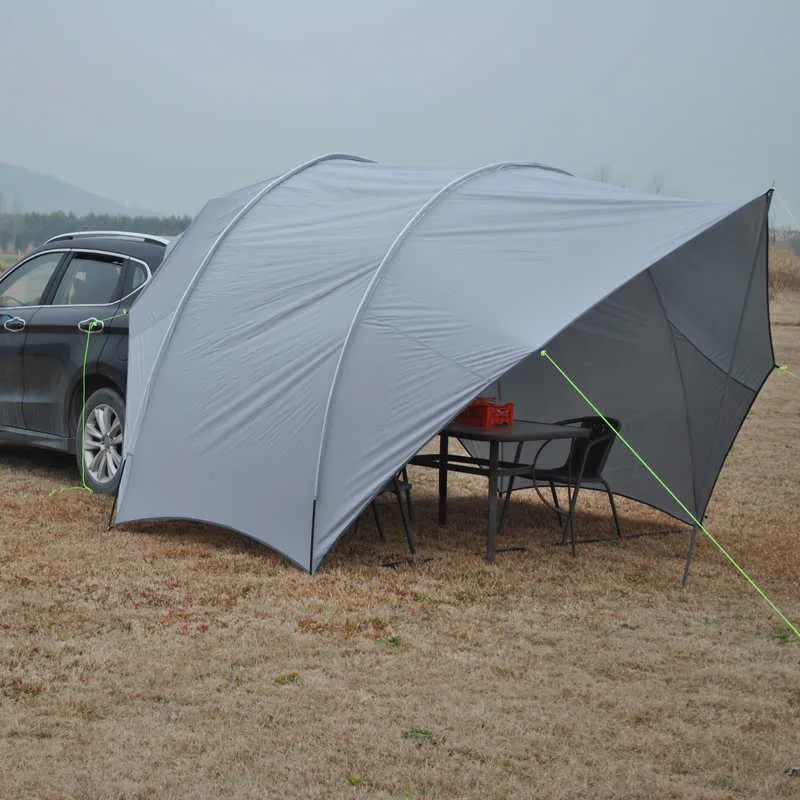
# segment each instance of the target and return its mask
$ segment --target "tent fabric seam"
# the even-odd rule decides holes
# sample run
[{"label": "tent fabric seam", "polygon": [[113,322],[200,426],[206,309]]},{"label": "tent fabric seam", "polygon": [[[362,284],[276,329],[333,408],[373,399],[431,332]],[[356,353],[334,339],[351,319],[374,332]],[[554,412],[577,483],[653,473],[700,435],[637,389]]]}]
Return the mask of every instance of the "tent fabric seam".
[{"label": "tent fabric seam", "polygon": [[[666,254],[657,262],[651,265],[648,269],[651,270],[658,266],[658,263],[665,258],[677,252],[681,247],[689,245],[711,230],[723,221],[736,215],[757,199],[762,198],[767,198],[770,194],[772,190],[764,195],[760,195],[747,203],[743,204],[728,214],[718,219],[698,234]],[[701,356],[722,373],[728,375],[729,373],[722,367],[710,356],[687,334],[683,331],[680,327],[664,309],[669,322]],[[754,391],[752,387],[748,386],[734,377],[730,376],[732,380],[750,391]],[[756,253],[753,268],[755,267],[755,259],[761,239],[761,234],[756,243]],[[748,285],[748,296],[749,294],[751,282],[749,280]],[[772,348],[772,340],[770,335],[770,344]],[[737,343],[740,329],[737,332]],[[773,362],[774,360],[774,348],[773,350]]]},{"label": "tent fabric seam", "polygon": [[745,383],[734,376],[729,374],[723,369],[712,359],[689,337],[673,322],[668,320],[671,328],[683,337],[687,344],[691,346],[695,352],[720,374],[729,377],[731,381],[750,392],[755,391],[754,388]]},{"label": "tent fabric seam", "polygon": [[[760,247],[764,236],[764,227],[763,220],[767,219],[765,213],[762,218],[762,228],[756,243],[755,251],[753,255],[747,287],[739,317],[739,321],[731,357],[731,372],[735,363],[744,319],[751,293],[758,260]],[[718,409],[716,420],[711,441],[711,450],[712,454],[717,441],[722,415],[729,392],[729,386],[732,381],[739,383],[733,379],[730,372],[726,372],[726,379]],[[740,425],[736,433],[737,437],[742,425]],[[752,392],[752,389],[748,388],[748,392]],[[707,506],[708,500],[703,504]],[[709,500],[711,495],[709,492]]]},{"label": "tent fabric seam", "polygon": [[[673,331],[678,327],[673,325],[668,314],[656,281],[652,273],[652,267],[645,270],[652,286],[661,309],[669,338],[671,343],[676,365],[678,370],[684,401],[684,412],[688,442],[691,474],[695,475],[695,459],[694,444],[692,436],[692,428],[688,407],[689,401],[686,391],[685,379]],[[693,507],[697,509],[697,488],[693,479],[692,483]]]},{"label": "tent fabric seam", "polygon": [[[764,376],[756,390],[749,389],[753,394],[740,423],[727,448],[716,476],[712,484],[709,488],[708,495],[709,501],[712,496],[718,482],[724,464],[732,448],[751,409],[769,377],[778,365],[774,363],[772,367]],[[771,190],[763,196],[765,202],[765,206],[762,220],[761,233],[759,237],[753,262],[753,270],[748,288],[748,298],[752,282],[752,278],[758,258],[758,245],[765,240],[766,279],[768,283],[769,266],[768,261],[768,246],[769,242],[768,229],[768,214],[771,198]],[[774,362],[774,348],[772,337],[771,327],[767,324],[767,331]],[[769,321],[769,301],[767,293],[767,315]],[[704,505],[702,514],[704,516],[708,503],[708,499]],[[698,513],[698,518],[702,519],[701,514]]]}]

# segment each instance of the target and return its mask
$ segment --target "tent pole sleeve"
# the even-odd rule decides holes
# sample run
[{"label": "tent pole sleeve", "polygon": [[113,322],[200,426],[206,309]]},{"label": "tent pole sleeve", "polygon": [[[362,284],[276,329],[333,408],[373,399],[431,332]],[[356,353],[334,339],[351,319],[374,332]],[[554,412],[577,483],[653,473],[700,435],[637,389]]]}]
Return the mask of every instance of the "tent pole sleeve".
[{"label": "tent pole sleeve", "polygon": [[139,419],[143,419],[149,403],[154,378],[160,367],[166,349],[173,336],[176,324],[189,297],[195,288],[200,276],[212,258],[229,234],[246,215],[270,192],[293,177],[320,163],[331,160],[343,160],[370,163],[369,159],[351,155],[332,153],[315,158],[296,167],[270,182],[243,206],[234,216],[216,238],[207,251],[174,309],[170,322],[156,355],[144,390]]},{"label": "tent pole sleeve", "polygon": [[332,378],[324,411],[314,485],[314,498],[319,496],[320,477],[328,427],[329,415],[337,383],[348,347],[358,323],[384,272],[407,237],[433,207],[458,187],[482,174],[503,169],[532,168],[570,175],[566,171],[532,162],[495,162],[470,171],[450,182],[432,195],[406,224],[393,241],[375,271],[355,311],[340,351],[338,360]]}]

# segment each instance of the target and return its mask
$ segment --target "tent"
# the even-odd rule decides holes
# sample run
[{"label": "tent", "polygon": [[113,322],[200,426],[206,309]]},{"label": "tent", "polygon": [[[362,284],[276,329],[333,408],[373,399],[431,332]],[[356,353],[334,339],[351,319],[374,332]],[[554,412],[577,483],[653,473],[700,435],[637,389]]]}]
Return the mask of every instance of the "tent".
[{"label": "tent", "polygon": [[[150,285],[131,309],[125,462],[118,496],[117,523],[156,518],[184,518],[214,522],[262,541],[309,571],[316,571],[325,555],[385,481],[473,398],[488,389],[516,405],[517,418],[550,421],[589,412],[578,395],[538,353],[544,347],[606,415],[621,420],[626,437],[698,519],[702,519],[721,466],[748,411],[774,363],[768,316],[767,221],[770,192],[738,206],[648,195],[588,180],[536,163],[501,163],[475,168],[386,165],[347,155],[327,155],[304,164],[278,177],[210,201],[175,245]],[[624,447],[615,447],[605,473],[613,490],[689,522],[686,514]]]}]

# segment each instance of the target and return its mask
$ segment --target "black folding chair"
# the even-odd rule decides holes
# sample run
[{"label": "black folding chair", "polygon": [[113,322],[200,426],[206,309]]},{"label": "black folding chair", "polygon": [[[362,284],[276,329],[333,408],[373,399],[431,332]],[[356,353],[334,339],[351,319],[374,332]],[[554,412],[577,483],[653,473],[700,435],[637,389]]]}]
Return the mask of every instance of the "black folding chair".
[{"label": "black folding chair", "polygon": [[[415,544],[411,528],[412,515],[411,496],[411,490],[412,486],[408,479],[406,466],[401,471],[385,484],[377,494],[394,493],[397,498],[406,537],[412,555],[416,553]],[[371,505],[377,528],[382,541],[387,542],[377,503],[373,500]]]},{"label": "black folding chair", "polygon": [[[569,425],[579,425],[590,430],[589,438],[572,439],[568,456],[562,465],[552,468],[537,468],[542,451],[556,440],[548,440],[539,447],[533,460],[530,477],[533,487],[543,502],[555,512],[559,521],[564,521],[562,544],[566,544],[569,535],[574,556],[576,546],[574,526],[574,512],[580,488],[603,488],[609,498],[618,537],[623,538],[613,495],[602,473],[617,434],[598,415],[562,420],[554,424]],[[514,476],[511,476],[502,509],[499,528],[501,531],[505,521],[513,487]],[[555,485],[568,487],[569,509],[565,510],[560,506]],[[539,483],[549,484],[553,499],[552,503],[543,496]],[[621,426],[617,419],[606,418],[614,430],[619,431]],[[519,462],[523,442],[516,449],[515,461]]]}]

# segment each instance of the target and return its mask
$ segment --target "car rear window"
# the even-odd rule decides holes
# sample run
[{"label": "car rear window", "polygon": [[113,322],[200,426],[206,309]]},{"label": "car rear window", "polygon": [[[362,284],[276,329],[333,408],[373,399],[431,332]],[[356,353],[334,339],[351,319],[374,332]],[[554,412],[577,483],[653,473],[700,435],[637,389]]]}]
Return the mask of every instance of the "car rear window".
[{"label": "car rear window", "polygon": [[94,254],[77,253],[71,259],[52,302],[56,305],[97,305],[108,304],[120,299],[123,285],[122,280],[126,259],[123,257]]},{"label": "car rear window", "polygon": [[148,273],[143,265],[136,263],[132,263],[132,271],[130,291],[134,291],[135,290],[145,283],[148,277]]}]

